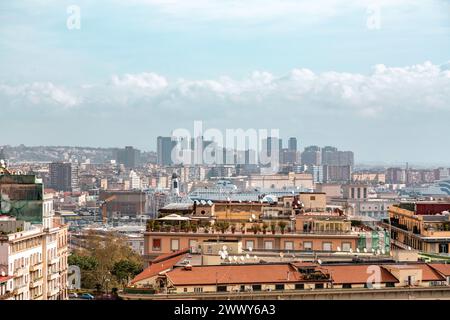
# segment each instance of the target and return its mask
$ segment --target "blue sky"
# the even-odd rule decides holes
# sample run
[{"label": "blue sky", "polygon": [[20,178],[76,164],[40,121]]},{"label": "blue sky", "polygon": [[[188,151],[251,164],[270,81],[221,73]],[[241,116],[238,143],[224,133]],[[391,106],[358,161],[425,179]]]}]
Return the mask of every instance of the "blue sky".
[{"label": "blue sky", "polygon": [[[308,144],[331,145],[354,150],[358,161],[450,163],[450,144],[447,137],[450,114],[450,2],[441,0],[386,0],[372,1],[338,0],[299,1],[291,0],[144,0],[74,1],[39,0],[35,1],[1,1],[0,6],[0,109],[9,116],[0,128],[1,144],[120,146],[131,144],[146,150],[155,149],[156,135],[168,135],[172,129],[181,127],[191,129],[194,120],[203,120],[206,127],[229,128],[279,128],[282,136],[297,136],[301,148]],[[69,30],[66,26],[67,6],[77,4],[81,11],[80,30]],[[380,8],[380,29],[369,29],[366,23],[372,8]]]}]

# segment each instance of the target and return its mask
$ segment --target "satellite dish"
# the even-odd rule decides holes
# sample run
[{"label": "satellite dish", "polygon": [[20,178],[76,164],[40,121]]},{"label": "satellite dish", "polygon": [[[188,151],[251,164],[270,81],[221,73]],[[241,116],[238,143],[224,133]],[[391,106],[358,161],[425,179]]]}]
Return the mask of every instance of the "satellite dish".
[{"label": "satellite dish", "polygon": [[225,245],[224,244],[222,248],[224,252],[225,251],[227,250],[227,246]]},{"label": "satellite dish", "polygon": [[220,256],[224,253],[223,252],[222,250],[219,250],[218,253]]},{"label": "satellite dish", "polygon": [[283,258],[284,257],[284,253],[282,252],[279,253],[280,258]]},{"label": "satellite dish", "polygon": [[232,262],[232,257],[228,256],[229,263],[230,262]]},{"label": "satellite dish", "polygon": [[245,257],[247,258],[245,259],[250,259],[250,255],[247,253]]},{"label": "satellite dish", "polygon": [[250,247],[248,249],[251,253],[253,249],[254,248]]},{"label": "satellite dish", "polygon": [[233,256],[233,260],[236,262],[238,260],[237,256]]},{"label": "satellite dish", "polygon": [[408,245],[408,250],[412,251],[411,250],[413,249],[409,246]]},{"label": "satellite dish", "polygon": [[386,252],[385,249],[382,249],[381,251],[384,256]]},{"label": "satellite dish", "polygon": [[351,247],[349,251],[351,253],[353,253],[353,249]]},{"label": "satellite dish", "polygon": [[252,214],[251,217],[253,219],[257,218],[256,217],[255,214]]},{"label": "satellite dish", "polygon": [[358,248],[356,248],[357,253],[360,253],[360,249]]},{"label": "satellite dish", "polygon": [[320,266],[322,263],[322,262],[319,258],[317,261],[319,264]]},{"label": "satellite dish", "polygon": [[241,263],[242,261],[243,263],[245,259],[244,256],[240,256]]},{"label": "satellite dish", "polygon": [[338,252],[342,251],[341,250],[340,246],[338,246],[337,249]]},{"label": "satellite dish", "polygon": [[367,252],[367,248],[364,248],[363,250],[366,254]]},{"label": "satellite dish", "polygon": [[259,258],[255,255],[254,258],[256,260]]}]

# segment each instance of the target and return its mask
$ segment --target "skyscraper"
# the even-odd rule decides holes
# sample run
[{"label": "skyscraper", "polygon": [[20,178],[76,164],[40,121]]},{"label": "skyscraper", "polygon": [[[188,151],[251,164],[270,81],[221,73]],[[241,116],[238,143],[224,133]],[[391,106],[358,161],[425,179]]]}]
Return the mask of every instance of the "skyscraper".
[{"label": "skyscraper", "polygon": [[288,150],[293,152],[297,152],[297,139],[294,137],[290,137],[288,141]]},{"label": "skyscraper", "polygon": [[305,147],[305,148],[301,155],[301,164],[304,165],[321,165],[322,161],[321,160],[321,151],[320,147],[316,146],[307,146],[309,147]]},{"label": "skyscraper", "polygon": [[140,150],[135,149],[131,146],[127,146],[123,149],[119,149],[117,152],[117,156],[116,159],[118,164],[122,164],[127,168],[135,168],[139,163]]},{"label": "skyscraper", "polygon": [[176,144],[176,141],[173,141],[171,137],[166,137],[158,136],[157,139],[157,154],[158,164],[163,166],[172,165],[173,163],[171,154],[173,149]]},{"label": "skyscraper", "polygon": [[49,167],[49,187],[58,191],[72,191],[72,168],[71,163],[57,162],[52,162]]}]

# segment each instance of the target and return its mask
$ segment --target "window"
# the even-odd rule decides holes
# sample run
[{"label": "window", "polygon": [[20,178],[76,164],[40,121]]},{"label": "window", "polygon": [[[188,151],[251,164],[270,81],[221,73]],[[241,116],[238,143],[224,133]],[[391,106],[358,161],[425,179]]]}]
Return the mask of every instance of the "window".
[{"label": "window", "polygon": [[285,289],[285,285],[283,284],[276,284],[275,286],[275,290],[284,290]]},{"label": "window", "polygon": [[347,242],[343,242],[342,245],[342,250],[345,251],[350,251],[351,247],[351,243]]},{"label": "window", "polygon": [[179,239],[171,239],[171,250],[179,250]]},{"label": "window", "polygon": [[194,290],[195,293],[199,293],[203,292],[203,288],[201,287],[195,287]]},{"label": "window", "polygon": [[197,240],[195,239],[190,239],[189,242],[189,248],[190,248],[192,252],[196,252],[197,246]]},{"label": "window", "polygon": [[295,284],[295,289],[298,290],[304,290],[304,284]]},{"label": "window", "polygon": [[323,242],[322,245],[322,250],[325,251],[331,251],[332,249],[332,243],[330,242]]},{"label": "window", "polygon": [[252,248],[253,250],[254,248],[254,241],[252,240],[246,240],[246,249]]},{"label": "window", "polygon": [[315,285],[315,289],[323,289],[324,288],[324,284],[322,283],[316,283]]},{"label": "window", "polygon": [[205,210],[201,210],[201,214],[204,215],[206,213]]},{"label": "window", "polygon": [[316,199],[316,197],[314,196],[310,196],[310,200],[313,201],[317,200]]},{"label": "window", "polygon": [[155,251],[160,251],[161,249],[161,239],[153,239],[152,244],[152,250]]},{"label": "window", "polygon": [[268,250],[272,250],[273,248],[273,242],[271,241],[264,241],[264,249]]},{"label": "window", "polygon": [[227,286],[217,286],[217,292],[227,292]]},{"label": "window", "polygon": [[306,250],[311,251],[313,247],[312,244],[313,243],[309,241],[305,241],[304,243],[303,241],[303,246],[304,250]]},{"label": "window", "polygon": [[189,291],[188,290],[185,286],[184,291],[185,292]]},{"label": "window", "polygon": [[386,285],[384,286],[389,287],[395,287],[395,283],[386,283]]},{"label": "window", "polygon": [[243,292],[245,291],[245,285],[241,285],[240,287],[240,291]]},{"label": "window", "polygon": [[344,283],[342,286],[343,289],[351,289],[352,287],[352,285],[348,283]]},{"label": "window", "polygon": [[254,291],[261,291],[262,290],[262,286],[260,285],[252,285],[253,292]]},{"label": "window", "polygon": [[285,241],[284,244],[284,249],[287,250],[292,250],[294,249],[293,242],[289,241]]}]

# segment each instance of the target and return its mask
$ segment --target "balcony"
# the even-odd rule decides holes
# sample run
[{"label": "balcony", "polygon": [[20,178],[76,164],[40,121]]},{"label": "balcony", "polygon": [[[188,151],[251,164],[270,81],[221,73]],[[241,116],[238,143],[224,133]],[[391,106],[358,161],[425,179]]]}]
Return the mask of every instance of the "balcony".
[{"label": "balcony", "polygon": [[49,272],[47,278],[47,280],[54,280],[58,278],[59,278],[59,272],[55,271],[56,272]]},{"label": "balcony", "polygon": [[36,271],[42,268],[42,262],[38,262],[40,263],[37,263],[33,265],[30,266],[30,270],[31,272]]},{"label": "balcony", "polygon": [[444,231],[440,230],[428,229],[429,230],[424,230],[422,231],[422,235],[426,237],[445,237],[450,238],[450,231]]},{"label": "balcony", "polygon": [[47,293],[47,297],[50,297],[58,294],[59,293],[59,289],[57,288],[48,288]]},{"label": "balcony", "polygon": [[48,260],[48,265],[52,265],[58,263],[59,261],[59,257],[56,257]]},{"label": "balcony", "polygon": [[12,298],[14,294],[12,293],[14,292],[8,291],[4,293],[5,294],[0,295],[0,300],[6,300]]},{"label": "balcony", "polygon": [[14,275],[17,277],[23,276],[24,274],[28,272],[29,271],[25,268],[27,267],[19,267],[14,270]]},{"label": "balcony", "polygon": [[41,278],[38,278],[31,280],[30,284],[30,288],[34,288],[39,286],[43,284],[43,277],[39,277]]}]

